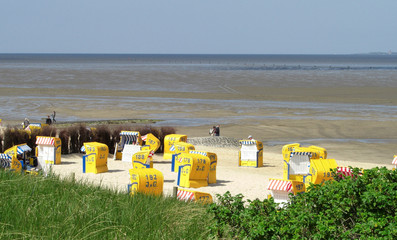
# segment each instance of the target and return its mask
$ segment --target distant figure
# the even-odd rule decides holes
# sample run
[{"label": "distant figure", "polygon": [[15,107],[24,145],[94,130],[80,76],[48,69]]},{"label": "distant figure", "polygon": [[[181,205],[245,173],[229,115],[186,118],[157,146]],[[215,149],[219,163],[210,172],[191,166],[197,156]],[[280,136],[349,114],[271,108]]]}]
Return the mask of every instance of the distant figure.
[{"label": "distant figure", "polygon": [[215,136],[220,136],[220,127],[218,124],[215,129]]},{"label": "distant figure", "polygon": [[255,139],[252,139],[254,138],[250,135],[249,134],[248,139],[251,140],[255,141]]},{"label": "distant figure", "polygon": [[25,118],[24,122],[23,123],[23,127],[24,129],[29,126],[30,122],[28,118]]},{"label": "distant figure", "polygon": [[46,124],[51,125],[52,123],[52,121],[49,115],[46,120]]},{"label": "distant figure", "polygon": [[54,123],[56,122],[55,118],[56,114],[55,110],[51,116],[53,124]]},{"label": "distant figure", "polygon": [[212,136],[216,135],[215,134],[216,128],[214,125],[209,131],[209,135]]}]

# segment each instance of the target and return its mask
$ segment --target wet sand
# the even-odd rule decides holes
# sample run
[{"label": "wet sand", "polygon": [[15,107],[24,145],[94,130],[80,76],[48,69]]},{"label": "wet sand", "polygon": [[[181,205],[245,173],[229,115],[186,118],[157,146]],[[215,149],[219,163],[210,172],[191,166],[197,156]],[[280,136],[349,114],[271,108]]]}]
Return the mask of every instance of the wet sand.
[{"label": "wet sand", "polygon": [[[238,148],[220,148],[196,146],[198,150],[209,150],[218,154],[219,166],[217,173],[218,184],[200,189],[212,193],[223,193],[228,190],[235,194],[241,193],[250,198],[265,198],[268,178],[282,178],[282,163],[281,150],[283,145],[296,142],[304,145],[316,145],[327,149],[329,158],[334,158],[340,166],[352,166],[366,168],[381,166],[392,168],[393,155],[397,153],[397,72],[394,67],[378,68],[361,68],[359,62],[330,62],[316,59],[309,63],[310,70],[300,70],[300,62],[292,62],[297,70],[278,69],[277,65],[283,66],[286,62],[259,62],[261,66],[274,66],[267,70],[260,70],[257,65],[253,68],[245,62],[237,64],[237,68],[229,69],[229,64],[219,65],[206,61],[202,64],[186,62],[174,65],[169,62],[158,64],[132,64],[128,62],[110,62],[63,61],[55,60],[21,63],[6,62],[1,69],[0,97],[3,125],[20,124],[26,116],[33,122],[40,122],[55,110],[58,123],[86,120],[129,119],[159,119],[155,126],[174,126],[178,133],[193,137],[208,136],[209,128],[220,123],[221,136],[243,139],[250,135],[264,143],[264,167],[258,169],[237,167]],[[125,190],[129,182],[128,171],[130,164],[108,160],[110,172],[98,175],[81,173],[81,153],[62,156],[62,164],[54,167],[55,172],[67,176],[74,172],[76,177],[90,179],[96,182]],[[169,192],[175,182],[176,175],[171,173],[169,163],[163,161],[161,155],[156,154],[154,167],[160,169],[165,176],[165,193]],[[341,65],[350,69],[338,70],[333,67]],[[326,64],[327,68],[317,69],[317,64]],[[358,68],[349,68],[352,63],[357,63]],[[378,62],[372,63],[368,66],[378,66]]]},{"label": "wet sand", "polygon": [[[396,117],[378,116],[370,112],[364,114],[360,111],[348,110],[338,111],[303,107],[307,103],[335,103],[367,105],[379,104],[393,106],[397,103],[396,89],[390,88],[372,89],[366,88],[336,88],[332,89],[324,88],[309,89],[303,88],[280,88],[266,89],[242,87],[235,87],[235,92],[225,93],[138,92],[130,91],[95,91],[73,90],[61,92],[43,89],[30,89],[30,95],[49,95],[54,97],[53,106],[42,106],[40,111],[47,112],[55,106],[58,113],[57,118],[60,123],[65,114],[91,119],[151,119],[162,116],[168,119],[183,118],[185,122],[196,122],[191,125],[175,125],[178,133],[193,137],[208,136],[209,127],[220,124],[221,135],[238,139],[243,139],[250,135],[264,143],[264,168],[248,168],[238,167],[238,148],[228,148],[201,146],[196,146],[197,150],[214,152],[218,155],[217,184],[195,190],[211,193],[214,196],[229,191],[233,194],[241,193],[249,199],[265,199],[268,193],[266,189],[270,178],[282,178],[282,160],[281,149],[283,145],[296,142],[304,145],[316,145],[327,149],[329,158],[334,158],[339,166],[348,166],[368,168],[385,166],[391,170],[393,155],[397,153],[397,138]],[[65,177],[69,177],[73,174],[77,178],[125,191],[130,180],[128,174],[132,164],[113,160],[111,154],[108,161],[109,173],[95,174],[82,174],[81,154],[62,155],[62,164],[53,167],[55,172]],[[160,99],[160,103],[155,104],[142,101],[116,106],[114,101],[95,107],[86,107],[85,102],[77,98],[65,100],[58,97],[62,94],[72,96],[84,95],[88,98],[102,97],[110,99],[125,96]],[[154,168],[159,169],[164,175],[164,195],[172,195],[172,186],[176,186],[176,174],[170,171],[170,161],[164,161],[161,154],[155,154],[154,159]],[[235,106],[229,102],[225,105],[222,101],[229,99],[274,101],[288,101],[303,106],[298,108],[250,106]],[[161,103],[161,99],[172,98],[181,98],[181,102],[173,107]],[[186,99],[210,100],[216,103],[204,104],[186,101]],[[164,121],[157,125],[172,125],[172,121]],[[11,94],[5,89],[1,89],[0,94]],[[5,120],[3,126],[12,121]],[[14,93],[23,90],[18,88]]]},{"label": "wet sand", "polygon": [[[208,136],[209,128],[213,125],[221,124],[221,135],[241,139],[251,135],[260,140],[275,153],[280,153],[284,144],[296,142],[306,145],[316,145],[326,148],[330,157],[338,160],[389,165],[395,153],[397,155],[397,114],[393,111],[397,110],[397,89],[393,87],[287,87],[252,87],[231,85],[222,87],[217,93],[174,92],[142,91],[130,91],[70,89],[66,90],[44,89],[4,88],[0,88],[0,95],[5,97],[18,95],[33,96],[44,96],[52,98],[51,105],[43,104],[38,106],[38,111],[49,113],[56,109],[59,124],[65,118],[73,116],[84,119],[164,119],[154,126],[174,126],[179,134],[185,134],[189,137]],[[22,122],[24,115],[20,120],[12,119],[3,119],[2,125],[6,126],[9,122]],[[96,98],[104,99],[100,104],[95,105]],[[229,92],[225,93],[222,88],[227,88]],[[129,99],[132,96],[142,100]],[[154,97],[157,102],[150,102]],[[26,102],[28,99],[19,99]]]}]

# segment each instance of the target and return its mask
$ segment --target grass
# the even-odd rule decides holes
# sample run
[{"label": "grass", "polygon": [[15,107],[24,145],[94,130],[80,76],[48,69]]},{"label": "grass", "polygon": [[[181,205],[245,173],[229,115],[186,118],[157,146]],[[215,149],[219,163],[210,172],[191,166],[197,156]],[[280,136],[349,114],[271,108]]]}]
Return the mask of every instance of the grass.
[{"label": "grass", "polygon": [[107,125],[111,125],[130,124],[153,124],[161,121],[163,120],[145,119],[116,119],[114,120],[101,120],[83,121],[63,122],[57,122],[56,121],[55,126],[60,127],[60,128],[67,127],[78,124],[83,124],[87,126]]},{"label": "grass", "polygon": [[[0,144],[0,153],[11,147],[18,144],[26,143],[33,149],[32,152],[34,155],[36,146],[36,136],[50,136],[54,137],[58,135],[62,143],[62,154],[79,153],[80,149],[84,142],[88,142],[92,141],[104,143],[109,147],[109,152],[114,152],[115,143],[120,141],[120,133],[122,130],[129,131],[139,131],[142,136],[151,133],[159,139],[163,143],[165,135],[176,133],[175,128],[168,126],[154,127],[148,123],[155,123],[157,120],[145,119],[128,120],[107,120],[80,122],[60,123],[38,129],[34,129],[29,133],[15,126],[13,127],[9,126],[0,133],[0,140],[4,138],[3,144]],[[160,147],[157,152],[163,151],[163,147]]]},{"label": "grass", "polygon": [[211,220],[206,211],[206,207],[199,204],[182,202],[170,197],[160,197],[141,195],[132,196],[113,190],[76,181],[72,179],[61,179],[53,174],[46,177],[16,174],[8,171],[0,170],[0,239],[205,239],[209,237],[207,227]]}]

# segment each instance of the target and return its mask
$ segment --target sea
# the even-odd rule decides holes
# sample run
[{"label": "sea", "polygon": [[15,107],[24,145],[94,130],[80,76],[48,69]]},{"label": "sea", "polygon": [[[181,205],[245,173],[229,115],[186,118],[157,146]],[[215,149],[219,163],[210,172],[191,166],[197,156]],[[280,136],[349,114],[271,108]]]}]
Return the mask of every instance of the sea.
[{"label": "sea", "polygon": [[[236,93],[234,86],[285,87],[313,86],[318,87],[349,87],[353,86],[368,87],[397,87],[397,54],[360,54],[338,55],[237,55],[185,54],[0,54],[0,88],[15,89],[26,89],[25,94],[0,96],[0,119],[21,120],[29,113],[30,118],[38,120],[52,112],[43,112],[42,106],[52,105],[53,97],[37,94],[30,94],[30,89],[62,90],[75,89],[100,90],[126,90],[148,92],[217,93]],[[65,101],[80,99],[86,105],[94,106],[99,104],[114,105],[127,105],[138,101],[150,102],[171,113],[175,110],[175,106],[181,102],[181,98],[160,98],[151,96],[143,99],[132,96],[100,99],[92,96],[59,95],[57,98]],[[369,115],[384,119],[397,116],[397,107],[392,105],[355,105],[339,103],[305,103],[305,108],[336,109],[350,111],[359,111],[364,108]],[[245,99],[227,100],[185,98],[182,102],[212,105],[225,108],[229,105],[245,107],[254,105],[279,108],[291,108],[294,104],[298,108],[302,105],[295,102],[271,101],[254,101]],[[203,117],[201,120],[193,121],[182,114],[172,116],[163,113],[156,115],[157,108],[153,107],[151,117],[163,120],[166,125],[205,125],[211,123],[213,119]],[[78,114],[62,116],[64,121],[76,121],[93,120]],[[221,121],[230,124],[240,119],[232,116]],[[296,113],[295,118],[305,117]],[[271,118],[285,117],[276,115]],[[139,110],[139,104],[133,107]]]}]

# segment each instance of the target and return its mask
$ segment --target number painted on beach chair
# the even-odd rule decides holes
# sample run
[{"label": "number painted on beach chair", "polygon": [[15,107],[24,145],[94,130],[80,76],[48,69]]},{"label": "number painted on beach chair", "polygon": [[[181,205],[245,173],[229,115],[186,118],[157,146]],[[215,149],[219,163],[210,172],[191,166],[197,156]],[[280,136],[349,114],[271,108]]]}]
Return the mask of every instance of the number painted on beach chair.
[{"label": "number painted on beach chair", "polygon": [[172,154],[178,153],[177,152],[177,147],[174,145],[179,142],[185,142],[186,144],[187,137],[186,135],[174,134],[168,134],[170,135],[166,135],[164,139],[164,144],[165,148],[164,149],[164,153],[163,158],[166,159],[172,159]]},{"label": "number painted on beach chair", "polygon": [[85,169],[85,173],[96,173],[94,174],[106,172],[108,171],[107,160],[108,153],[108,148],[106,144],[95,142],[86,142],[88,143],[84,143],[84,148],[85,146],[86,154],[84,158],[83,156],[83,165],[85,165],[85,168],[83,168],[83,172]]},{"label": "number painted on beach chair", "polygon": [[181,187],[185,187],[189,188],[191,187],[196,188],[206,186],[208,185],[208,177],[210,169],[210,162],[209,158],[200,154],[186,153],[181,153],[181,158],[184,160],[180,163],[178,173],[178,179],[177,184]]},{"label": "number painted on beach chair", "polygon": [[159,170],[151,168],[142,168],[140,169],[131,169],[129,170],[131,182],[131,187],[130,194],[133,195],[136,193],[140,193],[154,195],[161,195],[163,191],[163,175]]}]

